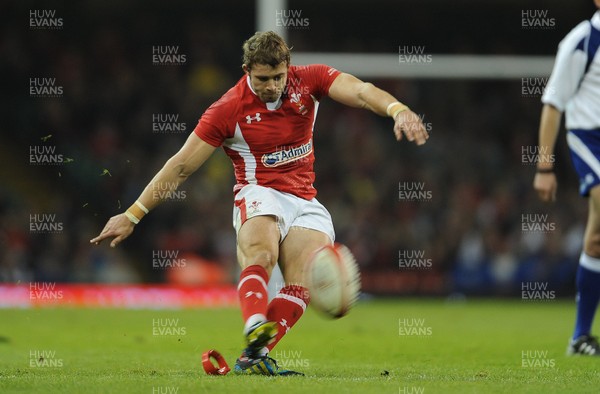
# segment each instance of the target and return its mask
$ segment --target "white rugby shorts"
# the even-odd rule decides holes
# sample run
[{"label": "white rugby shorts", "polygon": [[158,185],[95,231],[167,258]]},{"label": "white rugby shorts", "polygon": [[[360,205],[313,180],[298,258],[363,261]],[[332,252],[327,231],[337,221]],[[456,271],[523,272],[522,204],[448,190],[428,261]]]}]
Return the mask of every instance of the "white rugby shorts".
[{"label": "white rugby shorts", "polygon": [[316,230],[327,234],[332,242],[336,239],[331,216],[325,207],[316,198],[306,200],[291,194],[278,191],[274,189],[254,184],[250,184],[243,187],[235,196],[233,212],[233,225],[237,234],[245,221],[256,216],[271,215],[276,217],[281,237],[280,242],[286,237],[291,227],[296,226]]}]

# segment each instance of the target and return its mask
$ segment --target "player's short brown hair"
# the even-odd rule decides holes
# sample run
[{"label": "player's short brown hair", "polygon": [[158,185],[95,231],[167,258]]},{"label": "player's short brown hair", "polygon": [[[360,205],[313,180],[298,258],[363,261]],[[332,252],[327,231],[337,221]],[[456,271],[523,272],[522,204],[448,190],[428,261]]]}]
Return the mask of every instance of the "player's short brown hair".
[{"label": "player's short brown hair", "polygon": [[290,49],[287,45],[282,37],[271,30],[266,32],[257,32],[243,44],[243,54],[242,61],[250,70],[254,64],[263,64],[275,67],[284,61],[289,67],[290,61]]}]

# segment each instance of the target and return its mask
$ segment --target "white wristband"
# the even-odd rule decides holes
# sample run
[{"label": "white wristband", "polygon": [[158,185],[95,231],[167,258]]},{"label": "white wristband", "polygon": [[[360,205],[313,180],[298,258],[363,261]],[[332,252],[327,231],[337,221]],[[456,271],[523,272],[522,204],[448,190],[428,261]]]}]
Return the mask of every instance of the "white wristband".
[{"label": "white wristband", "polygon": [[[405,105],[399,102],[394,102],[389,104],[386,110],[387,115],[390,116],[395,120],[396,117],[399,113],[409,109],[408,106]],[[397,105],[398,106],[400,107],[394,110],[394,111],[390,113],[390,111],[394,109]]]},{"label": "white wristband", "polygon": [[148,214],[149,212],[149,210],[138,200],[136,200],[135,203],[145,214]]},{"label": "white wristband", "polygon": [[124,213],[126,216],[132,223],[137,224],[141,221],[134,215],[128,211],[124,211],[126,212]]}]

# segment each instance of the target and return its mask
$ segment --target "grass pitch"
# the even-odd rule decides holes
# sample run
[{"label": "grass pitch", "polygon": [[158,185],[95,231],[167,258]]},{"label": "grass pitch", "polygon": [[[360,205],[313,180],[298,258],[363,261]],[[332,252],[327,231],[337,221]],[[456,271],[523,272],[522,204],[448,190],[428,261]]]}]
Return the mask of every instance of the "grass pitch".
[{"label": "grass pitch", "polygon": [[567,339],[573,326],[574,303],[559,301],[540,302],[480,300],[452,303],[441,300],[368,301],[360,303],[348,316],[336,321],[327,320],[309,309],[300,322],[271,354],[282,365],[306,373],[306,377],[206,376],[200,364],[201,353],[214,347],[224,355],[231,366],[242,348],[241,319],[237,309],[178,310],[54,309],[0,310],[0,393],[7,393],[256,393],[379,393],[402,394],[425,393],[597,393],[600,389],[600,359],[564,356]]}]

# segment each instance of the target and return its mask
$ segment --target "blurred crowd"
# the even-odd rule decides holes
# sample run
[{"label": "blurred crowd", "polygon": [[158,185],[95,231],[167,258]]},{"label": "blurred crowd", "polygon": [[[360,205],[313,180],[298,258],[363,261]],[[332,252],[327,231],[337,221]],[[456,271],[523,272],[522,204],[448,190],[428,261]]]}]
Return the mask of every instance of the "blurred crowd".
[{"label": "blurred crowd", "polygon": [[[254,32],[253,2],[236,3],[236,14],[230,11],[232,1],[195,11],[193,2],[186,2],[178,12],[167,11],[161,3],[151,1],[145,10],[118,4],[90,2],[56,10],[65,23],[61,29],[31,29],[24,18],[11,17],[27,9],[4,4],[0,40],[0,73],[5,80],[0,103],[4,116],[0,144],[2,186],[0,190],[0,282],[54,281],[59,282],[161,282],[172,279],[164,267],[155,267],[154,260],[170,256],[171,263],[199,261],[197,270],[188,275],[210,277],[207,267],[218,266],[225,274],[223,281],[236,281],[235,236],[231,221],[233,174],[230,162],[220,150],[180,188],[181,193],[146,216],[131,237],[116,249],[90,245],[88,240],[101,231],[107,219],[127,208],[168,158],[180,148],[204,110],[240,78],[241,43]],[[535,167],[523,157],[523,150],[536,144],[541,97],[523,97],[520,80],[405,80],[385,79],[371,81],[411,106],[430,130],[430,139],[424,147],[393,139],[392,122],[366,111],[348,108],[325,98],[314,130],[318,199],[332,212],[338,241],[347,244],[355,254],[365,276],[376,273],[429,275],[433,272],[444,277],[438,293],[517,295],[523,282],[543,281],[560,294],[571,294],[588,203],[577,195],[577,183],[562,137],[555,158],[560,187],[556,204],[541,204],[531,188]],[[31,78],[53,77],[64,90],[60,97],[34,97],[28,89]],[[52,148],[64,158],[58,166],[31,162],[30,150],[42,146]],[[157,64],[151,56],[155,47],[176,48],[186,59],[178,64]],[[302,31],[290,31],[289,43],[297,50],[310,50],[311,42]],[[431,262],[425,267],[403,268],[398,261],[409,253]],[[417,185],[427,196],[410,202],[398,192]],[[165,124],[165,116],[177,116],[178,130],[156,131],[155,122]],[[547,38],[553,51],[561,36],[572,26],[562,26]],[[543,230],[527,228],[523,215],[535,215]],[[319,29],[319,14],[307,9],[313,32]],[[510,45],[500,40],[495,46],[511,53]],[[41,231],[32,230],[32,222],[47,224]],[[461,47],[477,47],[466,39]],[[369,47],[363,39],[356,48]],[[513,52],[524,52],[516,43]],[[328,43],[326,34],[318,46]]]}]

